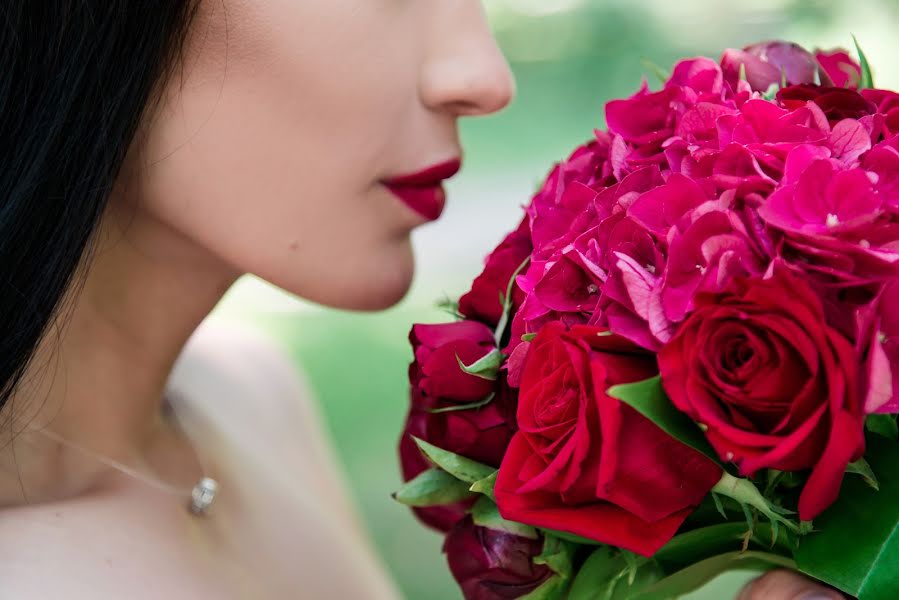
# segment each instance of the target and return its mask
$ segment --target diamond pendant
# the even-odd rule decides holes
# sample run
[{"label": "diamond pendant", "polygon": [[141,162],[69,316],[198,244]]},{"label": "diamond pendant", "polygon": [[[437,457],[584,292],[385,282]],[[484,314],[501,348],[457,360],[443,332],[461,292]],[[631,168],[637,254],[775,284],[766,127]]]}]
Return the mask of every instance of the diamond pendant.
[{"label": "diamond pendant", "polygon": [[191,512],[199,516],[204,515],[212,504],[218,491],[218,482],[210,477],[203,477],[194,487],[192,491],[190,507]]}]

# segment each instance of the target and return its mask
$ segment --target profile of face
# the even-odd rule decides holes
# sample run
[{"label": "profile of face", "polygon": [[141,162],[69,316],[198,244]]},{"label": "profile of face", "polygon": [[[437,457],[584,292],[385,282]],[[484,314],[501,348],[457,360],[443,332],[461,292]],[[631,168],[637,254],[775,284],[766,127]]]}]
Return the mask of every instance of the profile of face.
[{"label": "profile of face", "polygon": [[456,122],[460,116],[489,114],[507,106],[514,94],[514,79],[489,30],[480,0],[202,0],[178,68],[164,90],[159,108],[141,123],[140,147],[129,150],[141,163],[138,181],[139,209],[147,216],[239,273],[250,272],[298,296],[338,308],[376,310],[396,304],[408,290],[415,269],[409,233],[428,220],[388,189],[385,181],[462,157]]}]

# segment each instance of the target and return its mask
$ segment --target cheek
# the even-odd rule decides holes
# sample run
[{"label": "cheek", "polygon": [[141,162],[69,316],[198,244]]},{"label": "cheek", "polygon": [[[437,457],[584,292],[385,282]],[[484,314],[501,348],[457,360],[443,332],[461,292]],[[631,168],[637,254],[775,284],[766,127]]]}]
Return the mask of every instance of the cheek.
[{"label": "cheek", "polygon": [[[243,10],[256,6],[257,14],[231,12],[227,53],[214,25],[202,46],[189,56],[183,84],[176,75],[160,112],[151,122],[143,151],[147,163],[141,184],[141,203],[151,215],[241,272],[250,272],[296,295],[330,306],[363,310],[385,308],[397,302],[408,291],[414,268],[409,234],[418,219],[375,181],[384,175],[380,161],[406,105],[405,83],[378,84],[358,77],[335,77],[335,72],[369,73],[369,77],[383,80],[383,74],[364,67],[376,50],[345,44],[355,51],[338,53],[318,49],[317,43],[333,48],[335,36],[369,39],[344,25],[327,34],[308,32],[311,22],[339,21],[336,7],[306,19],[296,3],[274,0],[268,3],[245,4]],[[305,25],[305,36],[288,26],[260,31],[260,19]],[[334,57],[329,64],[305,63],[300,57]]]},{"label": "cheek", "polygon": [[219,179],[185,189],[183,195],[175,192],[150,198],[145,207],[151,216],[190,240],[200,252],[210,254],[240,273],[251,273],[293,294],[315,302],[338,308],[375,311],[397,303],[408,291],[415,270],[409,228],[395,226],[397,214],[390,205],[383,209],[384,195],[375,188],[367,194],[343,192],[338,183],[309,187],[301,198],[262,192],[243,195],[227,189],[227,180]]}]

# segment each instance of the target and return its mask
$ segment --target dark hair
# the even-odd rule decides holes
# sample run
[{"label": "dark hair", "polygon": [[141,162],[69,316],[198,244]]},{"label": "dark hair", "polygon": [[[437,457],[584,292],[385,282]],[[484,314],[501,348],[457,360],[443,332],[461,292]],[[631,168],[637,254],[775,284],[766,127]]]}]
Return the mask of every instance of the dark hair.
[{"label": "dark hair", "polygon": [[179,64],[187,35],[198,8],[198,0],[3,0],[0,4],[0,411],[23,376],[40,340],[68,300],[68,291],[77,287],[80,272],[89,258],[97,226],[142,116],[157,105],[161,88]]}]

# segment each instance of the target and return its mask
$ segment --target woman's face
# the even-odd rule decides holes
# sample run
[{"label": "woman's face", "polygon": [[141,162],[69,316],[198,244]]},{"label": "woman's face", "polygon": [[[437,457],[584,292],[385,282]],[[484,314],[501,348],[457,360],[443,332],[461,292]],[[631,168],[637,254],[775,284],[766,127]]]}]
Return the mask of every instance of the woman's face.
[{"label": "woman's face", "polygon": [[[486,24],[480,0],[203,0],[184,52],[183,70],[176,68],[158,110],[144,121],[139,151],[142,173],[138,181],[140,211],[240,272],[251,272],[286,290],[313,301],[342,308],[370,310],[388,307],[404,297],[414,271],[409,232],[428,220],[385,186],[383,181],[461,157],[457,117],[491,113],[506,106],[514,94],[514,80]],[[423,211],[439,211],[440,199],[433,189],[415,193]]]}]

